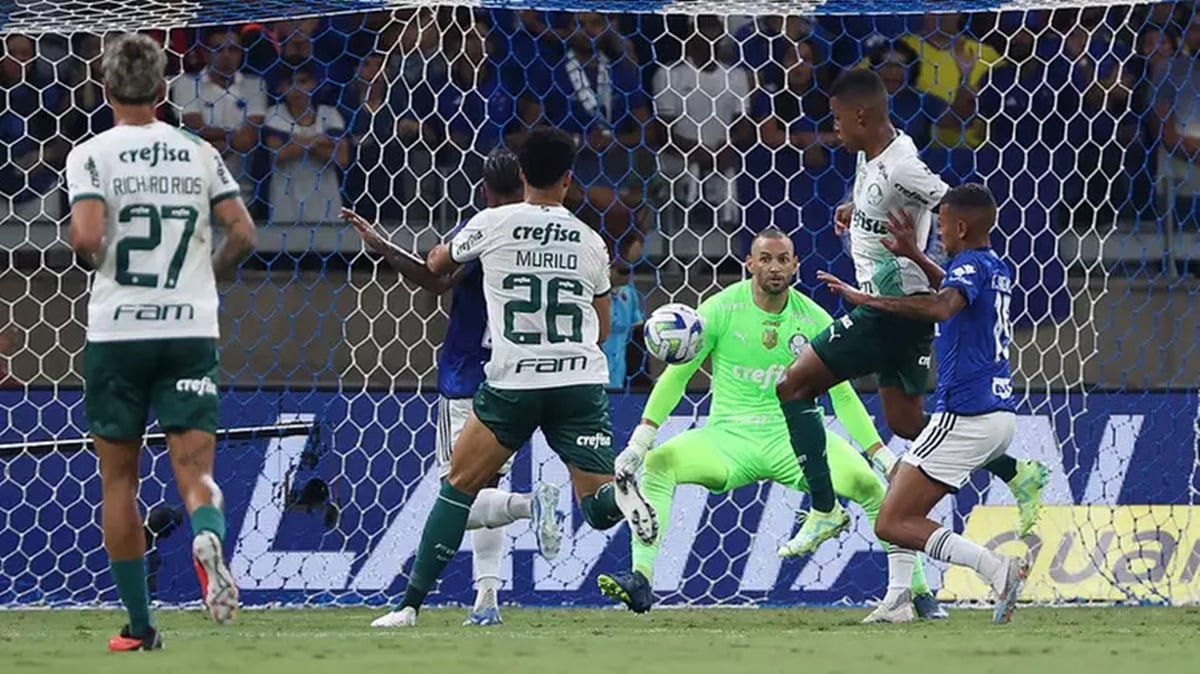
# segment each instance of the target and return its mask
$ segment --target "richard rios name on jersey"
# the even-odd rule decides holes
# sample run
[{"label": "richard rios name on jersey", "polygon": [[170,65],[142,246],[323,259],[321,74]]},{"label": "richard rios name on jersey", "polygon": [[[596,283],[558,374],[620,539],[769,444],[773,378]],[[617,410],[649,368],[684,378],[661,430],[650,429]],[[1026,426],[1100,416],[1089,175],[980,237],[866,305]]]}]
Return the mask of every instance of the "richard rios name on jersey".
[{"label": "richard rios name on jersey", "polygon": [[485,369],[489,385],[498,389],[540,389],[582,384],[605,384],[608,379],[606,359],[598,344],[599,324],[592,302],[610,291],[609,258],[602,238],[563,207],[521,203],[484,210],[472,218],[450,241],[451,259],[460,264],[478,259],[482,265],[492,356]]},{"label": "richard rios name on jersey", "polygon": [[157,338],[218,337],[218,296],[211,264],[212,242],[211,205],[239,194],[238,186],[211,144],[172,126],[156,123],[140,126],[119,125],[76,147],[67,157],[66,178],[71,202],[92,199],[104,201],[106,214],[104,251],[95,275],[88,306],[88,341],[97,342],[145,339],[149,333]]}]

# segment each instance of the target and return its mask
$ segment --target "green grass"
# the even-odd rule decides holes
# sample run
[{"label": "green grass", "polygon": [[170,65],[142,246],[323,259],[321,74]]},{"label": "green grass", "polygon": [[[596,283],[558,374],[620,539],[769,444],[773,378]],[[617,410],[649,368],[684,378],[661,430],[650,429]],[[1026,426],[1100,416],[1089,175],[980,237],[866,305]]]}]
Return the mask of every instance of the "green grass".
[{"label": "green grass", "polygon": [[0,611],[0,672],[66,672],[71,674],[152,673],[355,674],[543,673],[674,674],[787,672],[791,674],[912,672],[918,674],[1006,674],[1146,672],[1157,674],[1197,671],[1195,638],[1200,632],[1200,608],[1021,609],[1010,626],[991,626],[989,611],[957,610],[949,621],[898,626],[858,626],[864,610],[847,609],[731,610],[658,610],[644,617],[617,610],[528,610],[508,608],[503,626],[486,629],[460,628],[461,610],[427,610],[414,630],[374,630],[366,626],[377,611],[332,609],[244,611],[235,625],[219,630],[195,612],[161,611],[158,618],[167,649],[159,653],[110,654],[105,651],[107,639],[125,619],[113,611]]}]

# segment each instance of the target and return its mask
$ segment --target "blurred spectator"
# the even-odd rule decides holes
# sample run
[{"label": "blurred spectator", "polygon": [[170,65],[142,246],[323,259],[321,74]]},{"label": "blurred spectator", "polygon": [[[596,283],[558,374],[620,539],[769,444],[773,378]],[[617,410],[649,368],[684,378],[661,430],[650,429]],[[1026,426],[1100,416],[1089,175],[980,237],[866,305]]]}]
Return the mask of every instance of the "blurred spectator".
[{"label": "blurred spectator", "polygon": [[608,55],[611,50],[623,48],[624,43],[611,31],[606,18],[594,11],[577,14],[577,28],[571,34],[564,59],[555,68],[552,75],[553,87],[544,103],[546,117],[550,123],[576,135],[581,145],[573,176],[582,190],[583,209],[579,214],[584,220],[608,233],[613,240],[629,230],[634,221],[633,213],[641,201],[643,179],[634,174],[634,149],[644,145],[644,125],[652,118],[649,104],[643,92],[636,64],[624,56],[614,59]]},{"label": "blurred spectator", "polygon": [[447,196],[453,206],[462,206],[478,200],[477,207],[483,208],[475,182],[482,171],[484,157],[508,135],[514,146],[522,129],[517,117],[517,102],[506,89],[485,44],[484,35],[487,28],[480,23],[467,28],[462,37],[463,43],[458,56],[451,65],[450,84],[440,91],[437,118],[444,125],[449,142],[439,145],[437,153],[439,169],[445,179]]},{"label": "blurred spectator", "polygon": [[751,116],[759,122],[761,140],[766,146],[774,148],[788,147],[803,154],[803,166],[811,169],[822,168],[829,163],[828,149],[840,143],[834,128],[827,92],[830,84],[829,79],[816,65],[821,62],[814,43],[805,41],[796,44],[782,53],[783,81],[764,81],[762,89],[754,97]]},{"label": "blurred spectator", "polygon": [[926,149],[933,140],[933,125],[946,113],[947,105],[943,99],[919,92],[914,86],[921,68],[916,52],[904,42],[897,40],[874,52],[871,57],[871,66],[876,68],[889,93],[891,114],[896,124],[913,139],[918,149]]},{"label": "blurred spectator", "polygon": [[308,65],[303,65],[281,77],[279,94],[284,101],[269,110],[265,123],[266,145],[275,153],[269,190],[271,221],[278,224],[301,222],[335,222],[342,204],[340,193],[340,170],[349,165],[350,151],[348,142],[344,139],[345,123],[341,114],[332,106],[317,104],[312,97],[319,83]]},{"label": "blurred spectator", "polygon": [[907,34],[900,39],[916,53],[921,64],[916,83],[917,91],[938,96],[949,105],[949,109],[937,122],[935,134],[938,143],[947,147],[961,146],[978,147],[984,139],[983,123],[976,121],[976,94],[992,68],[1001,63],[1002,58],[996,50],[967,35],[963,30],[965,15],[956,13],[926,15],[922,35]]},{"label": "blurred spectator", "polygon": [[505,89],[500,81],[495,65],[486,51],[483,35],[487,27],[478,25],[464,33],[461,53],[451,66],[450,85],[440,91],[438,106],[438,119],[445,123],[454,148],[460,151],[474,149],[479,157],[483,157],[500,142],[507,129],[516,118],[516,101]]},{"label": "blurred spectator", "polygon": [[1058,110],[1078,110],[1080,105],[1078,92],[1070,86],[1073,66],[1063,54],[1058,38],[1047,37],[1040,42],[1030,30],[1021,28],[1010,37],[1006,62],[991,71],[981,86],[977,107],[980,118],[985,122],[987,137],[998,147],[1012,147],[1030,149],[1037,147],[1056,147],[1065,141],[1067,134],[1065,118]]},{"label": "blurred spectator", "polygon": [[72,107],[65,124],[67,136],[74,142],[80,142],[112,127],[114,123],[113,113],[105,98],[101,57],[102,44],[100,35],[88,33],[73,35],[74,70],[70,80],[73,84]]},{"label": "blurred spectator", "polygon": [[54,68],[37,57],[34,40],[22,34],[9,34],[3,39],[4,50],[0,58],[0,93],[6,97],[5,104],[0,107],[0,223],[12,216],[25,222],[39,219],[60,220],[65,213],[63,197],[56,188],[62,163],[69,149],[68,143],[58,135],[58,117],[66,111],[69,97],[57,83]]},{"label": "blurred spectator", "polygon": [[240,71],[243,59],[242,37],[229,28],[214,28],[206,32],[208,67],[195,75],[182,75],[172,84],[170,96],[172,103],[179,108],[184,126],[214,145],[241,186],[244,198],[249,204],[254,197],[256,182],[252,173],[249,154],[259,146],[259,137],[267,106],[267,98],[262,79]]},{"label": "blurred spectator", "polygon": [[630,351],[640,354],[637,343],[641,336],[641,329],[644,319],[643,300],[638,290],[631,282],[633,268],[642,258],[644,242],[640,232],[632,231],[625,234],[618,242],[611,273],[612,320],[610,333],[603,346],[608,362],[611,389],[625,389],[631,377],[641,370],[641,358],[631,362],[627,357]]},{"label": "blurred spectator", "polygon": [[[734,129],[746,116],[751,90],[750,77],[745,69],[722,64],[716,59],[715,44],[724,34],[722,19],[714,16],[699,16],[694,34],[686,41],[683,58],[673,64],[661,68],[654,74],[652,90],[659,121],[665,125],[666,142],[659,157],[662,174],[670,181],[674,201],[691,210],[691,216],[702,215],[696,224],[716,221],[731,223],[737,219],[734,189],[734,179],[739,157],[733,143]],[[701,209],[713,213],[704,219]],[[705,202],[701,207],[691,208],[700,201]]]},{"label": "blurred spectator", "polygon": [[740,52],[740,62],[756,79],[755,86],[762,86],[768,82],[778,83],[784,81],[786,66],[781,65],[799,42],[804,41],[812,43],[815,49],[817,43],[822,42],[820,52],[827,55],[829,45],[819,39],[817,30],[806,17],[769,15],[759,16],[736,31],[733,42]]},{"label": "blurred spectator", "polygon": [[1186,221],[1191,228],[1196,228],[1195,214],[1200,196],[1200,171],[1195,170],[1194,163],[1200,156],[1200,33],[1200,13],[1193,16],[1184,35],[1184,48],[1169,60],[1163,76],[1158,80],[1154,115],[1149,116],[1153,126],[1152,133],[1162,138],[1157,163],[1160,186],[1160,196],[1177,195],[1176,203],[1168,205],[1176,211],[1177,219]]}]

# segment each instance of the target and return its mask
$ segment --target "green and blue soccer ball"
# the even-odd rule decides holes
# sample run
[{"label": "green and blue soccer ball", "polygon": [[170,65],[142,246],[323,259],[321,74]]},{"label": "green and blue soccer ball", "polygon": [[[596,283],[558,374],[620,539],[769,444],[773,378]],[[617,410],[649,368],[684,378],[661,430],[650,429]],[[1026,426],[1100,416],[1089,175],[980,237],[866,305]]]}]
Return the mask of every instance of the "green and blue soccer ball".
[{"label": "green and blue soccer ball", "polygon": [[689,306],[677,303],[670,303],[654,310],[644,324],[645,347],[652,356],[668,364],[680,364],[692,360],[700,350],[704,339],[704,319],[696,310]]}]

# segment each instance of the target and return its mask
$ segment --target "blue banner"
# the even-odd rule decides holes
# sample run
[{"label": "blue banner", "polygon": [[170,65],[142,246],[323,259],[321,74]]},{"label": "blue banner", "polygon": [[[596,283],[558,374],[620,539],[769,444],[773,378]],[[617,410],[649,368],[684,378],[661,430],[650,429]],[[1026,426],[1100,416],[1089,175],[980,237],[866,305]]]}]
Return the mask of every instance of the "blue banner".
[{"label": "blue banner", "polygon": [[[298,420],[313,423],[311,435],[221,442],[216,477],[224,490],[228,520],[227,552],[246,604],[297,603],[384,604],[398,598],[438,483],[434,463],[434,397],[415,394],[258,392],[231,392],[222,398],[222,424],[227,427],[259,426]],[[782,561],[774,554],[778,543],[791,535],[802,496],[780,486],[764,484],[719,497],[692,486],[680,487],[653,583],[665,603],[756,603],[775,604],[861,602],[883,594],[885,560],[867,522],[856,509],[854,529],[809,559]],[[1053,473],[1047,502],[1062,505],[1193,504],[1200,489],[1195,426],[1198,402],[1196,393],[1035,395],[1023,405],[1012,454],[1048,461]],[[22,454],[0,459],[0,605],[116,602],[99,529],[100,482],[93,453]],[[560,506],[567,515],[562,554],[552,563],[540,558],[526,523],[511,526],[512,552],[505,564],[503,600],[526,605],[595,605],[605,603],[595,589],[596,574],[625,567],[629,560],[627,527],[597,533],[587,527],[565,488]],[[83,426],[80,392],[0,392],[0,406],[7,411],[0,443],[79,438]],[[157,542],[156,599],[170,604],[197,601],[186,523]],[[1007,487],[980,474],[971,486],[939,505],[933,517],[962,530],[965,515],[975,506],[1012,504]],[[510,479],[512,489],[525,492],[538,480],[568,486],[567,474],[540,437],[519,454]],[[156,448],[143,456],[142,506],[181,509],[165,452]],[[432,604],[471,602],[470,556],[465,548],[449,566]],[[694,397],[664,424],[661,440],[702,421],[707,402]],[[645,396],[614,396],[614,424],[620,436],[637,422]],[[315,480],[327,485],[336,513],[319,504],[307,508],[294,498]],[[935,587],[940,581],[941,569],[930,568]],[[867,406],[878,413],[878,400],[870,399]]]}]

